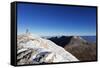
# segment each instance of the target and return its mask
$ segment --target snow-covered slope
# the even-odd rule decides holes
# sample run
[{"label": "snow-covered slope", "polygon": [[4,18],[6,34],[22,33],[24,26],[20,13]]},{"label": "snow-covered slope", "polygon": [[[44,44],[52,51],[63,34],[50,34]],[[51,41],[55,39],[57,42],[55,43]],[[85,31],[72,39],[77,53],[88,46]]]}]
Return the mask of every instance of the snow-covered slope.
[{"label": "snow-covered slope", "polygon": [[63,62],[78,61],[80,61],[76,58],[71,54],[65,50],[63,50],[65,49],[57,45],[51,41],[46,39],[44,39],[38,36],[30,34],[20,34],[19,36],[18,34],[17,41],[17,63],[18,65],[25,64],[35,64],[44,63],[48,63]]}]

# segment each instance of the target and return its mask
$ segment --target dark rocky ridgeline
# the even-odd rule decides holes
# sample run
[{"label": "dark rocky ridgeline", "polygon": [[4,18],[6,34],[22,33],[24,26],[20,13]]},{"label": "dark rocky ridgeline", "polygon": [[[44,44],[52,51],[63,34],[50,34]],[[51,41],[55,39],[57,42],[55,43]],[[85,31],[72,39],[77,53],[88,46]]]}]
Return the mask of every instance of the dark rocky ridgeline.
[{"label": "dark rocky ridgeline", "polygon": [[59,37],[55,37],[47,38],[52,41],[58,45],[62,47],[66,47],[65,46],[70,44],[73,45],[79,45],[84,43],[88,43],[88,42],[79,36],[63,36]]},{"label": "dark rocky ridgeline", "polygon": [[71,40],[72,36],[63,36],[59,37],[55,37],[47,38],[52,41],[56,44],[62,47],[66,47],[64,46],[67,45]]}]

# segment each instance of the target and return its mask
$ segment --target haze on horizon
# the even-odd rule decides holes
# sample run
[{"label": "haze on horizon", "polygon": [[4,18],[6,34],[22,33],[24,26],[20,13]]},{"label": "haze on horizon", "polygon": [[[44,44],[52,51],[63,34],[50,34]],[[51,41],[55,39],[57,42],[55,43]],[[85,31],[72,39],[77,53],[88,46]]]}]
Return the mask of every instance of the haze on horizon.
[{"label": "haze on horizon", "polygon": [[18,3],[17,8],[17,20],[18,34],[23,33],[25,33],[26,29],[28,28],[31,33],[36,34],[42,36],[50,36],[67,35],[76,35],[83,36],[96,35],[96,7],[83,7],[67,6],[58,6],[54,5],[56,6],[48,5],[50,6],[46,5],[42,5],[30,4]]}]

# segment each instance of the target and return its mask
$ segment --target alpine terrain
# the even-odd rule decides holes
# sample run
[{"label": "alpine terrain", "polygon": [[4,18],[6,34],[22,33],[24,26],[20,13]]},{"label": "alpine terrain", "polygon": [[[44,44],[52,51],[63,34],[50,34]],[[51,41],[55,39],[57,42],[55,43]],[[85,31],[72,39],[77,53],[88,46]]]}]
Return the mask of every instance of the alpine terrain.
[{"label": "alpine terrain", "polygon": [[51,41],[40,37],[29,33],[24,33],[26,34],[21,34],[17,36],[17,63],[18,65],[29,64],[34,64],[47,63],[51,63],[64,62],[79,61],[77,58],[60,46],[59,46],[53,42]]}]

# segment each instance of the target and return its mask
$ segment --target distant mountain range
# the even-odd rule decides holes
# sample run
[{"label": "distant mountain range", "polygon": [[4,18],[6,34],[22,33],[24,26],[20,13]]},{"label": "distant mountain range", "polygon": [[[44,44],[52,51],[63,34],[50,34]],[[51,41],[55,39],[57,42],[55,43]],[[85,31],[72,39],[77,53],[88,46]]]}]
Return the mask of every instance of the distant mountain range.
[{"label": "distant mountain range", "polygon": [[96,36],[81,36],[81,37],[89,42],[93,42],[96,43]]}]

